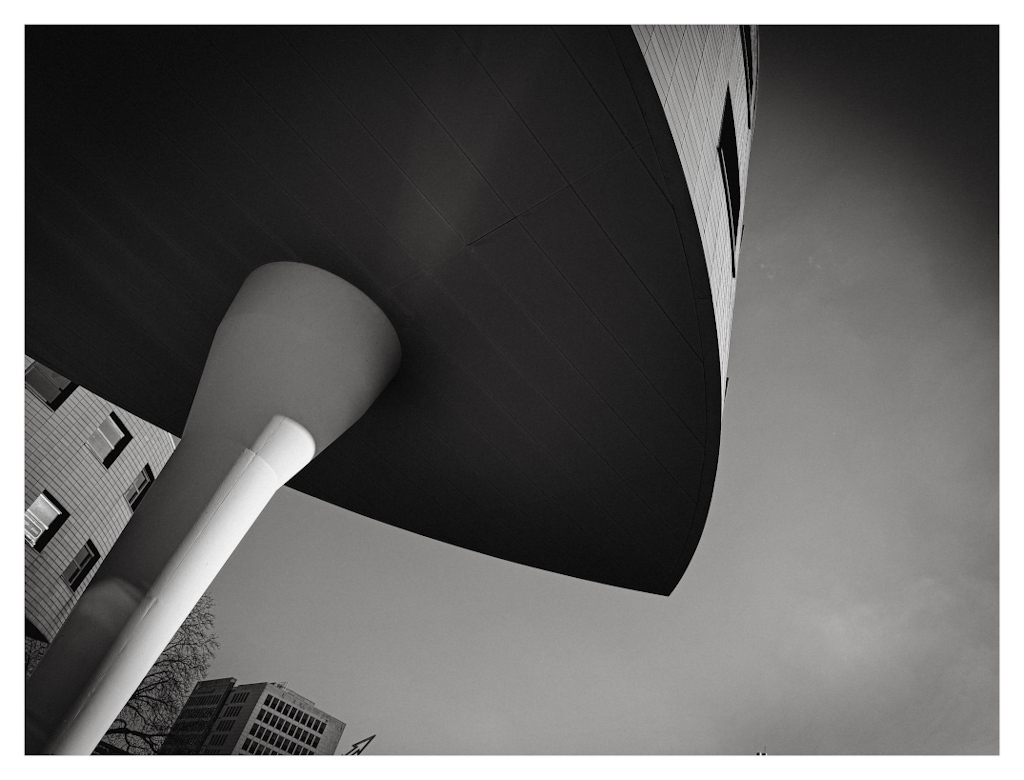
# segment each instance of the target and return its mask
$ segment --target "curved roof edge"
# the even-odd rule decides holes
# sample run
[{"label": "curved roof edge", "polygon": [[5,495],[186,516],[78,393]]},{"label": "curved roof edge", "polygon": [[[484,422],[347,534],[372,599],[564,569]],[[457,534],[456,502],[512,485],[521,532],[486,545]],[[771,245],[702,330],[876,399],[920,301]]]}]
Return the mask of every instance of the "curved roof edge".
[{"label": "curved roof edge", "polygon": [[669,198],[676,220],[694,293],[704,362],[705,411],[706,421],[705,453],[694,520],[672,575],[676,582],[665,595],[670,595],[684,574],[695,552],[703,532],[711,504],[720,450],[722,417],[721,392],[721,371],[716,323],[707,263],[691,195],[664,108],[640,47],[630,27],[610,27],[613,41],[647,125],[655,151],[663,171]]}]

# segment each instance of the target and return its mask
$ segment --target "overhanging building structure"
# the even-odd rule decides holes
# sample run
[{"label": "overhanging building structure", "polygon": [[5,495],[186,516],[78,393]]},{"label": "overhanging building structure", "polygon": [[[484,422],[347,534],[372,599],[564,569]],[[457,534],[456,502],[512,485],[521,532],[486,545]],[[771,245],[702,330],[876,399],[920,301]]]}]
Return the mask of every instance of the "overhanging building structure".
[{"label": "overhanging building structure", "polygon": [[[755,116],[758,45],[755,27],[28,28],[26,40],[26,351],[74,381],[177,436],[188,423],[199,438],[232,407],[226,389],[244,406],[264,397],[247,372],[301,395],[308,411],[343,400],[349,388],[317,380],[323,361],[303,367],[263,367],[236,314],[261,322],[256,305],[283,309],[340,276],[363,292],[395,329],[402,365],[366,412],[329,446],[303,437],[303,423],[288,429],[290,452],[309,451],[288,485],[331,503],[438,540],[549,571],[656,594],[671,594],[695,552],[710,506],[717,464],[750,139]],[[294,271],[312,266],[335,275],[304,283],[302,296],[285,291]],[[384,383],[396,363],[393,344],[380,373]],[[245,446],[258,454],[273,425]],[[300,342],[329,347],[332,335]],[[217,350],[215,335],[238,344]]]}]

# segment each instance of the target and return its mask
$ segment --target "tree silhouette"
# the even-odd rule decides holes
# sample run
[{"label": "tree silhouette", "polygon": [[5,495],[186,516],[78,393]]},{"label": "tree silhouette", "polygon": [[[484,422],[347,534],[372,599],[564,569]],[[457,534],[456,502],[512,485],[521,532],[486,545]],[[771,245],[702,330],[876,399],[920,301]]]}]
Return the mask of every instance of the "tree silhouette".
[{"label": "tree silhouette", "polygon": [[[202,596],[161,654],[104,736],[103,741],[130,754],[156,754],[197,682],[205,677],[219,644],[214,633],[213,597],[207,592]],[[30,676],[47,645],[26,638],[26,677]]]}]

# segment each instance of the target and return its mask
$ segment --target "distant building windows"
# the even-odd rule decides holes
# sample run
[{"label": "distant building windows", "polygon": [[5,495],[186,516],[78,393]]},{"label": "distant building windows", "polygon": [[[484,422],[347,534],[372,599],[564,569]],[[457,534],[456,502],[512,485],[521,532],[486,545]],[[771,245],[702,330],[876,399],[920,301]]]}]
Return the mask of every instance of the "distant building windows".
[{"label": "distant building windows", "polygon": [[229,720],[223,720],[219,722],[215,730],[219,732],[228,731],[232,729],[235,723],[234,719]]},{"label": "distant building windows", "polygon": [[131,434],[113,411],[89,437],[87,441],[89,448],[105,467],[109,468],[131,440]]},{"label": "distant building windows", "polygon": [[50,493],[44,490],[25,511],[25,539],[37,552],[42,550],[68,517],[68,513]]},{"label": "distant building windows", "polygon": [[81,584],[99,559],[99,554],[97,549],[90,539],[89,539],[62,574],[62,578],[72,590],[76,590]]},{"label": "distant building windows", "polygon": [[[233,694],[230,700],[230,703],[244,702],[248,699],[249,692],[238,692]],[[148,465],[146,468],[148,469]]]},{"label": "distant building windows", "polygon": [[732,249],[732,276],[736,274],[735,262],[736,246],[739,227],[740,205],[740,178],[737,140],[731,95],[727,87],[718,148],[718,155],[727,205],[728,219],[730,231],[730,242]]},{"label": "distant building windows", "polygon": [[31,392],[51,409],[56,410],[71,394],[77,386],[61,375],[38,362],[34,362],[25,369],[25,382]]},{"label": "distant building windows", "polygon": [[[125,500],[133,513],[138,507],[142,502],[142,497],[153,483],[153,471],[148,464],[146,464],[125,491]],[[230,701],[244,701],[245,698],[240,699],[237,694]]]}]

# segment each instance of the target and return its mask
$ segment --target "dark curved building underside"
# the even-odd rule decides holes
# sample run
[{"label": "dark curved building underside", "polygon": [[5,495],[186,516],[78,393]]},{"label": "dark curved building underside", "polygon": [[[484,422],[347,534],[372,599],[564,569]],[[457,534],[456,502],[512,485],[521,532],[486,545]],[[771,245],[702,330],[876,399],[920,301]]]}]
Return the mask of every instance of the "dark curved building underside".
[{"label": "dark curved building underside", "polygon": [[30,28],[26,37],[26,353],[116,404],[180,436],[218,322],[247,274],[264,263],[286,260],[315,264],[361,287],[393,321],[403,345],[400,373],[364,417],[289,484],[317,498],[434,539],[554,572],[658,594],[670,594],[693,555],[709,510],[721,430],[719,350],[705,258],[686,182],[661,103],[630,28]]}]

